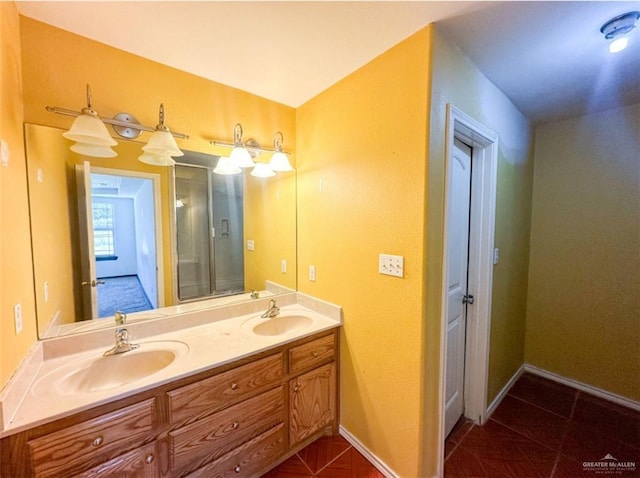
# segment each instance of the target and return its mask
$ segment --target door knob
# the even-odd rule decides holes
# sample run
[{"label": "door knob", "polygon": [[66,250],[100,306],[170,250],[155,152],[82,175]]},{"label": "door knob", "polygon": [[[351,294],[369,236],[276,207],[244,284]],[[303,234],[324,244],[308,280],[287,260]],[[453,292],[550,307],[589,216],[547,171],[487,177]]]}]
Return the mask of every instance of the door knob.
[{"label": "door knob", "polygon": [[470,305],[474,303],[474,296],[470,294],[463,296],[462,301],[463,304],[468,304]]}]

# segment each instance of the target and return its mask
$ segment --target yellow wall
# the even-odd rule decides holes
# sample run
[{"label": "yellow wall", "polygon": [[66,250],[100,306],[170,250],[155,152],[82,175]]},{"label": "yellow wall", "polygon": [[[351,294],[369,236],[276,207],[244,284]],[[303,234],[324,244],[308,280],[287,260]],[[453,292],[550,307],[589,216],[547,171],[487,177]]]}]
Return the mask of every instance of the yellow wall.
[{"label": "yellow wall", "polygon": [[[423,255],[426,139],[428,111],[429,71],[428,67],[429,37],[427,28],[399,44],[308,102],[297,110],[298,182],[298,290],[343,305],[344,319],[341,352],[341,424],[402,477],[423,476],[420,457],[423,354]],[[405,257],[404,279],[380,275],[378,271],[378,253],[398,254]],[[308,279],[309,264],[317,267],[315,283]]]},{"label": "yellow wall", "polygon": [[[45,106],[58,106],[77,110],[84,106],[86,83],[92,86],[94,107],[102,116],[111,117],[123,110],[134,115],[142,124],[153,126],[158,122],[158,106],[163,101],[166,109],[166,123],[171,129],[191,135],[189,140],[176,140],[182,149],[214,154],[229,154],[229,149],[210,146],[211,139],[231,140],[235,122],[242,123],[246,139],[252,137],[266,147],[271,147],[275,131],[281,131],[285,138],[285,149],[295,151],[295,109],[148,60],[24,17],[20,17],[20,30],[22,45],[24,104],[24,118],[26,122],[68,129],[72,122],[71,118],[46,112]],[[260,241],[261,251],[268,251],[276,257],[260,257],[260,261],[253,261],[253,256],[247,255],[246,266],[249,272],[260,270],[268,278],[288,287],[295,287],[295,173],[287,173],[284,179],[269,179],[254,187],[249,187],[245,194],[253,201],[250,194],[258,194],[263,198],[263,188],[268,188],[272,197],[278,195],[279,201],[266,207],[270,214],[288,218],[276,223],[280,237],[265,234]],[[251,221],[261,222],[262,219],[248,213],[245,217],[247,230],[256,230],[258,226]],[[280,259],[288,259],[290,273],[285,275],[280,272]],[[169,270],[171,262],[167,252],[165,256],[165,267]],[[149,137],[147,132],[138,139],[145,142]],[[261,285],[251,284],[253,288],[264,289],[264,280]],[[167,293],[171,291],[170,282],[165,284]],[[170,239],[165,235],[163,243],[168,244]],[[264,153],[259,160],[269,160]]]},{"label": "yellow wall", "polygon": [[640,104],[541,126],[536,129],[536,143],[529,289],[526,338],[526,359],[528,363],[572,379],[636,400],[640,400],[640,162]]},{"label": "yellow wall", "polygon": [[[434,27],[432,41],[432,63],[431,124],[429,150],[427,246],[427,366],[426,375],[439,375],[439,350],[442,273],[445,135],[446,105],[450,103],[498,134],[499,140],[495,244],[500,250],[500,263],[494,267],[491,326],[488,401],[492,400],[524,362],[524,345],[532,180],[532,129],[528,122],[499,89],[484,76],[457,47],[447,42]],[[428,387],[426,401],[426,420],[435,424],[439,419],[437,389]],[[433,450],[436,445],[426,439],[427,450]]]},{"label": "yellow wall", "polygon": [[[19,20],[17,9],[12,2],[0,2],[0,138],[6,141],[10,152],[10,159],[7,167],[0,166],[0,261],[0,388],[4,385],[36,339],[35,309],[30,240],[26,174],[22,124],[23,114],[20,55]],[[23,330],[16,337],[13,315],[13,306],[18,303],[22,304]]]}]

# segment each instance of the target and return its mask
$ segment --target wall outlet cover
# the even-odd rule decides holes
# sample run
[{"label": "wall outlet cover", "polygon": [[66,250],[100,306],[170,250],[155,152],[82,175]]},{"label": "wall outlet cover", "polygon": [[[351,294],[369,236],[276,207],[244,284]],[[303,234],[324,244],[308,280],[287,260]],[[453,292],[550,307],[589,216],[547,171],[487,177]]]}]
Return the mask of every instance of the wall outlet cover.
[{"label": "wall outlet cover", "polygon": [[384,254],[379,254],[379,273],[381,274],[393,276],[402,278],[404,275],[404,258],[403,256]]}]

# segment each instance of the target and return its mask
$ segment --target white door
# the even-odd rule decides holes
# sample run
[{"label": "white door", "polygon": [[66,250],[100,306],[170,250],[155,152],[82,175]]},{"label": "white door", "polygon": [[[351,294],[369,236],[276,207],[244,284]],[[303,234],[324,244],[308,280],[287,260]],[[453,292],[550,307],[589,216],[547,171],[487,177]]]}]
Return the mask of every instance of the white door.
[{"label": "white door", "polygon": [[447,321],[445,379],[445,436],[447,436],[463,413],[464,401],[463,393],[464,379],[466,324],[466,306],[463,302],[467,293],[469,226],[471,174],[471,148],[456,139],[452,154],[449,190],[449,206],[447,224],[448,233],[446,266],[447,270]]},{"label": "white door", "polygon": [[96,278],[95,256],[93,238],[93,215],[91,189],[91,171],[89,162],[85,160],[84,164],[80,164],[76,165],[76,179],[78,206],[78,214],[81,258],[81,277],[83,304],[83,320],[96,319],[98,315],[97,298],[97,288],[98,282]]}]

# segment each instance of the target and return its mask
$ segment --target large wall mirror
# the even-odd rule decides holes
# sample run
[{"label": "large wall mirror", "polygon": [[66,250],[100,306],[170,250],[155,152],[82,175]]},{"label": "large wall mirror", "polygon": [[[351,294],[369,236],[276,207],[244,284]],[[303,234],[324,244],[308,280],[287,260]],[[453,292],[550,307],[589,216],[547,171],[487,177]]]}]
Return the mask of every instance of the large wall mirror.
[{"label": "large wall mirror", "polygon": [[156,167],[139,162],[141,142],[119,141],[116,158],[89,158],[70,151],[71,142],[62,137],[63,129],[25,123],[25,133],[38,331],[40,339],[115,325],[115,312],[126,312],[130,321],[158,317],[198,307],[210,307],[296,290],[296,172],[279,173],[272,178],[256,178],[246,174],[226,176],[213,173],[218,157],[188,150],[175,167]]}]

